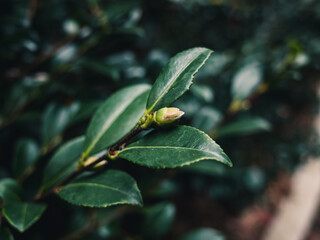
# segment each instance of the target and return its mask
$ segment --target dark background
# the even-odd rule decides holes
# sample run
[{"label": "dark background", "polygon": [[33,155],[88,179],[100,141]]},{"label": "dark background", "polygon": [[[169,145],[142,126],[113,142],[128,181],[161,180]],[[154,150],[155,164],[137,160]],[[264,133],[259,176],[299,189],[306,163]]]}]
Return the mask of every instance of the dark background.
[{"label": "dark background", "polygon": [[[86,229],[74,239],[131,239],[177,239],[191,230],[204,227],[217,229],[230,239],[260,239],[277,210],[280,200],[290,193],[290,174],[310,156],[319,155],[318,139],[312,125],[318,110],[317,99],[320,65],[320,3],[316,0],[281,0],[267,1],[210,0],[134,1],[63,0],[1,1],[0,17],[0,177],[12,177],[11,163],[19,140],[27,138],[33,139],[44,154],[34,174],[24,181],[25,199],[31,199],[41,181],[43,168],[56,149],[67,140],[84,134],[92,115],[99,104],[114,92],[128,85],[141,82],[153,83],[166,62],[177,53],[191,47],[202,46],[216,51],[204,68],[196,75],[194,88],[175,104],[187,113],[181,123],[193,125],[211,134],[228,155],[234,164],[232,169],[213,163],[172,170],[151,170],[123,161],[110,164],[111,168],[124,169],[137,179],[147,207],[164,202],[176,210],[163,222],[173,221],[172,225],[161,235],[146,233],[144,209],[127,213],[116,219],[99,227],[86,224],[93,217],[109,214],[112,210],[95,210],[71,206],[55,197],[48,198],[49,207],[42,219],[23,235],[13,230],[16,239],[57,239],[79,229]],[[231,88],[235,77],[240,70],[253,63],[259,65],[259,84],[248,97],[241,100],[242,107],[229,108],[233,98]],[[253,129],[245,130],[254,123],[243,121],[257,117],[265,123]],[[305,238],[309,240],[319,229],[319,218]],[[240,121],[242,125],[233,127],[227,135],[222,134],[223,127]],[[51,134],[45,133],[45,124],[54,130]],[[154,223],[155,230],[164,223]],[[52,105],[55,110],[49,114]]]}]

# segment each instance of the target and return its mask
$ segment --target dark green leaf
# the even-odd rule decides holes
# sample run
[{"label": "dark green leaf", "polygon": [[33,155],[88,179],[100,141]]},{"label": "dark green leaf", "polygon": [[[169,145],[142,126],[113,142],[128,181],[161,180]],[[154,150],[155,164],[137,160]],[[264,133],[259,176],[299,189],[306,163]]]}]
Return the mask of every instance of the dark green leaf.
[{"label": "dark green leaf", "polygon": [[217,137],[221,137],[239,135],[251,134],[263,131],[269,131],[271,128],[271,124],[266,120],[262,118],[258,117],[247,117],[235,121],[228,124],[218,129],[215,135]]},{"label": "dark green leaf", "polygon": [[79,137],[69,141],[59,148],[59,149],[53,156],[46,167],[44,171],[42,185],[41,189],[42,191],[53,187],[70,174],[76,169],[79,158],[80,159],[84,141],[84,137]]},{"label": "dark green leaf", "polygon": [[139,84],[124,88],[113,95],[102,104],[96,112],[93,117],[88,128],[86,135],[83,151],[84,156],[87,157],[108,147],[117,142],[127,134],[135,127],[145,111],[145,104],[149,92],[150,86],[146,84]]},{"label": "dark green leaf", "polygon": [[188,90],[192,83],[193,77],[204,64],[211,54],[212,50],[205,48],[199,48],[193,48],[182,52],[173,57],[169,61],[165,66],[151,89],[147,104],[147,112],[150,113],[159,109],[170,105],[180,97]]},{"label": "dark green leaf", "polygon": [[151,193],[152,197],[161,198],[167,198],[178,193],[179,189],[179,188],[178,184],[174,181],[170,180],[164,180],[155,187],[152,189]]},{"label": "dark green leaf", "polygon": [[44,115],[43,124],[43,143],[45,146],[56,140],[59,136],[65,129],[69,123],[70,120],[73,115],[73,112],[72,105],[69,107],[64,106],[60,106],[56,104],[50,104],[45,111]]},{"label": "dark green leaf", "polygon": [[5,115],[9,115],[18,110],[22,107],[34,96],[37,91],[39,91],[39,87],[45,82],[40,82],[35,80],[35,79],[30,77],[26,77],[20,82],[19,82],[13,86],[12,87],[10,91],[9,89],[9,94],[6,98],[5,105],[3,110],[3,114]]},{"label": "dark green leaf", "polygon": [[1,228],[0,231],[0,239],[3,240],[14,240],[14,239],[9,229],[7,228]]},{"label": "dark green leaf", "polygon": [[107,64],[101,61],[91,60],[82,60],[82,61],[78,63],[83,67],[88,69],[99,73],[109,77],[115,80],[119,80],[120,76],[120,74],[119,69],[113,66]]},{"label": "dark green leaf", "polygon": [[74,112],[74,114],[71,119],[69,124],[73,124],[81,121],[92,116],[93,114],[97,109],[101,103],[100,101],[89,101],[87,102],[78,102],[78,107],[77,111]]},{"label": "dark green leaf", "polygon": [[185,166],[205,159],[218,161],[232,167],[231,161],[223,151],[212,139],[203,132],[194,128],[186,126],[180,126],[171,129],[156,131],[154,131],[148,134],[140,140],[131,144],[123,150],[119,152],[119,156],[138,164],[149,167],[162,168],[171,168]]},{"label": "dark green leaf", "polygon": [[3,215],[10,224],[21,232],[23,232],[26,230],[40,218],[46,208],[45,204],[24,203],[13,201],[5,205],[2,211]]},{"label": "dark green leaf", "polygon": [[6,178],[0,180],[0,198],[2,198],[5,202],[9,202],[12,200],[19,200],[21,195],[22,189],[18,182],[16,180],[8,178]]},{"label": "dark green leaf", "polygon": [[214,99],[214,92],[209,86],[197,84],[194,84],[190,89],[193,95],[204,102],[208,103],[212,103]]},{"label": "dark green leaf", "polygon": [[192,120],[192,126],[193,126],[205,132],[207,132],[214,128],[220,121],[222,117],[222,113],[213,108],[208,106],[206,106],[202,108],[195,113]]},{"label": "dark green leaf", "polygon": [[21,177],[21,176],[33,166],[38,157],[39,153],[39,149],[38,145],[34,140],[30,139],[21,139],[17,144],[15,149],[15,153],[13,159],[13,175],[17,178]]},{"label": "dark green leaf", "polygon": [[123,204],[138,205],[142,205],[142,199],[138,188],[136,183],[134,179],[126,173],[121,171],[114,170],[110,170],[103,173],[97,175],[83,176],[73,181],[59,190],[58,195],[63,199],[73,204],[78,205],[92,207],[107,207],[113,205]]},{"label": "dark green leaf", "polygon": [[171,227],[174,220],[175,214],[175,207],[173,204],[169,203],[161,203],[148,208],[147,209],[145,218],[143,222],[142,229],[143,235],[148,238],[159,238],[165,234],[170,228]]},{"label": "dark green leaf", "polygon": [[213,229],[208,228],[205,228],[194,231],[193,231],[190,233],[181,238],[180,240],[225,240],[225,237],[219,232]]},{"label": "dark green leaf", "polygon": [[183,168],[183,170],[194,173],[206,175],[215,176],[219,176],[224,175],[226,171],[229,171],[225,166],[217,163],[217,162],[206,160],[204,160]]},{"label": "dark green leaf", "polygon": [[238,100],[242,100],[248,97],[252,93],[254,92],[259,85],[262,80],[262,73],[261,69],[258,64],[254,63],[252,63],[245,66],[238,71],[234,77],[232,83],[231,94],[232,92],[233,99]]}]

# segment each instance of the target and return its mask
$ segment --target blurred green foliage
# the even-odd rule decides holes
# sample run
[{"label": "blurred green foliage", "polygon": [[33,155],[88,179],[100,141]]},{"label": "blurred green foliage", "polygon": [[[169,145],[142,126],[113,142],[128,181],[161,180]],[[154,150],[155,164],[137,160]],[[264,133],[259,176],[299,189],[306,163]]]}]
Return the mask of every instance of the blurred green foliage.
[{"label": "blurred green foliage", "polygon": [[[153,83],[167,60],[176,53],[194,46],[204,46],[216,51],[196,77],[192,90],[174,104],[186,113],[182,122],[204,130],[220,144],[236,166],[231,170],[212,162],[204,162],[176,170],[149,170],[121,161],[110,164],[110,168],[116,167],[127,171],[135,178],[141,187],[146,207],[139,210],[116,208],[105,210],[80,208],[68,205],[54,197],[48,199],[49,206],[42,219],[23,235],[11,229],[15,239],[57,239],[64,236],[69,239],[138,239],[142,236],[146,239],[179,239],[192,229],[204,227],[199,219],[186,219],[198,210],[190,196],[205,193],[232,217],[260,197],[267,185],[280,172],[290,172],[311,154],[319,154],[318,137],[313,134],[311,122],[318,110],[317,97],[315,88],[320,69],[320,3],[316,0],[279,0],[257,1],[215,0],[117,1],[87,0],[83,1],[69,0],[32,0],[26,1],[13,0],[2,2],[0,10],[0,154],[1,158],[0,177],[17,177],[22,182],[26,200],[30,200],[39,187],[45,165],[60,145],[73,138],[84,134],[93,113],[103,100],[122,87],[135,83]],[[235,235],[227,230],[226,223],[216,224],[215,212],[211,212],[212,226],[222,231],[230,240]],[[180,210],[182,202],[191,201],[192,209]],[[214,230],[204,229],[193,234],[214,234]],[[23,173],[17,166],[21,161],[29,170]],[[0,233],[10,237],[7,228],[1,228]],[[150,221],[159,223],[149,227]]]}]

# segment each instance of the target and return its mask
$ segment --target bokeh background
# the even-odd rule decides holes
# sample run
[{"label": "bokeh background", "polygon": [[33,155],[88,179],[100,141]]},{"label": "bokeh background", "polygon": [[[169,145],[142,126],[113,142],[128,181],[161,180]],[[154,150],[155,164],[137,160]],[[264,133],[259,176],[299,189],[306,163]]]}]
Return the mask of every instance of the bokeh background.
[{"label": "bokeh background", "polygon": [[[34,194],[41,181],[43,168],[54,152],[61,144],[84,133],[94,111],[109,95],[127,85],[142,82],[153,83],[166,62],[177,53],[191,47],[202,46],[215,50],[213,55],[195,77],[195,83],[189,92],[174,104],[187,113],[181,123],[194,126],[208,133],[226,152],[234,164],[234,168],[228,168],[213,162],[205,161],[185,168],[169,170],[152,170],[123,161],[112,163],[110,167],[125,169],[137,180],[143,194],[145,206],[141,211],[124,214],[101,223],[101,216],[112,215],[113,208],[107,210],[73,207],[54,197],[48,199],[50,206],[41,220],[23,235],[13,230],[16,239],[130,239],[178,239],[192,230],[210,228],[220,231],[227,239],[246,240],[262,240],[277,216],[281,203],[289,198],[293,188],[292,175],[311,157],[316,158],[319,154],[319,139],[314,124],[319,109],[318,102],[320,71],[320,3],[316,0],[266,0],[262,1],[216,0],[162,0],[156,1],[140,0],[122,1],[100,0],[12,0],[0,2],[0,177],[13,177],[12,160],[20,154],[41,154],[41,160],[33,174],[22,179],[27,198]],[[318,205],[301,240],[320,240],[320,211]],[[27,145],[26,151],[20,149]]]}]

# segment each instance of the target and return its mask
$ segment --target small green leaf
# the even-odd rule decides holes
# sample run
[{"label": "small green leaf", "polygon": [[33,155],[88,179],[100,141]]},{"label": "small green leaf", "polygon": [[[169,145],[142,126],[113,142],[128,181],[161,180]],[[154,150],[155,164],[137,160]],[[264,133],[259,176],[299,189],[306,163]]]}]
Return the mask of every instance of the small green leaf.
[{"label": "small green leaf", "polygon": [[182,52],[173,57],[169,61],[164,67],[162,71],[153,86],[150,92],[147,104],[147,113],[150,113],[159,109],[170,105],[180,97],[188,90],[192,83],[193,77],[204,64],[211,54],[213,52],[210,49],[197,47]]},{"label": "small green leaf", "polygon": [[151,207],[146,209],[146,215],[144,220],[142,226],[143,235],[148,238],[159,238],[165,234],[170,228],[171,227],[174,220],[175,214],[175,207],[173,204],[169,203],[160,203]]},{"label": "small green leaf", "polygon": [[205,161],[198,162],[189,166],[185,167],[183,170],[194,173],[203,175],[218,176],[223,176],[227,171],[228,170],[226,166],[219,164],[216,162],[207,160],[203,160]]},{"label": "small green leaf", "polygon": [[181,240],[202,240],[225,240],[225,237],[219,232],[213,229],[208,228],[204,228],[202,229],[196,230],[189,233],[180,239]]},{"label": "small green leaf", "polygon": [[68,107],[64,106],[60,106],[54,103],[55,104],[50,104],[45,111],[44,115],[43,124],[43,145],[45,146],[53,142],[54,141],[56,141],[59,136],[65,129],[69,123],[70,120],[73,115],[72,106]]},{"label": "small green leaf", "polygon": [[206,85],[194,84],[190,89],[193,95],[199,99],[200,100],[206,103],[212,103],[214,99],[214,91],[210,87]]},{"label": "small green leaf", "polygon": [[105,172],[97,175],[88,175],[80,177],[76,179],[67,185],[63,187],[59,190],[58,195],[63,199],[73,204],[78,205],[90,207],[107,207],[113,205],[123,204],[138,205],[142,205],[142,199],[138,188],[135,180],[125,172],[114,170],[109,170]]},{"label": "small green leaf", "polygon": [[232,81],[231,93],[232,95],[234,100],[244,100],[254,92],[261,82],[262,80],[262,71],[259,65],[255,63],[250,63],[239,70],[234,77]]},{"label": "small green leaf", "polygon": [[271,129],[271,125],[268,121],[263,118],[251,116],[252,117],[246,117],[235,121],[230,123],[223,126],[219,129],[217,131],[215,134],[216,137],[222,137],[240,135],[251,134],[263,131],[268,131]]},{"label": "small green leaf", "polygon": [[87,130],[83,151],[84,156],[87,157],[104,149],[119,141],[135,127],[145,111],[145,105],[149,91],[150,86],[146,84],[139,84],[127,87],[117,92],[105,101],[99,108],[94,115]]},{"label": "small green leaf", "polygon": [[85,102],[77,102],[72,105],[76,105],[77,103],[77,109],[74,113],[69,123],[69,125],[77,123],[92,116],[93,114],[97,109],[101,103],[100,101],[89,101]]},{"label": "small green leaf", "polygon": [[194,114],[191,125],[205,132],[207,132],[214,128],[220,121],[222,117],[222,113],[217,110],[211,107],[207,106],[204,107],[200,109]]},{"label": "small green leaf", "polygon": [[3,240],[14,240],[14,239],[9,229],[7,228],[1,228],[0,231],[0,239]]},{"label": "small green leaf", "polygon": [[203,132],[194,128],[186,126],[180,126],[175,128],[158,131],[154,131],[148,134],[140,140],[131,144],[120,152],[118,156],[138,164],[149,167],[160,168],[171,168],[185,166],[205,159],[218,161],[232,167],[231,161],[223,151],[212,139]]},{"label": "small green leaf", "polygon": [[23,139],[19,140],[15,148],[15,153],[13,159],[13,173],[14,177],[18,178],[20,177],[33,166],[38,157],[39,153],[39,149],[38,145],[34,140],[30,139]]},{"label": "small green leaf", "polygon": [[43,191],[50,188],[54,187],[56,185],[76,169],[79,158],[80,159],[83,146],[84,142],[84,137],[83,136],[76,138],[69,141],[59,148],[57,152],[53,156],[46,167],[44,171],[42,185],[41,190]]},{"label": "small green leaf", "polygon": [[22,192],[22,189],[18,182],[16,180],[8,178],[6,178],[0,180],[0,198],[1,198],[6,202],[4,203],[9,202],[12,200],[20,200],[20,196]]},{"label": "small green leaf", "polygon": [[115,80],[119,80],[120,78],[120,74],[119,69],[114,66],[110,65],[107,64],[102,61],[88,59],[86,60],[79,61],[79,65],[84,68],[88,69],[101,74],[105,76],[107,76]]},{"label": "small green leaf", "polygon": [[5,205],[2,211],[3,215],[10,224],[21,232],[23,232],[26,230],[40,218],[44,211],[45,211],[46,207],[44,204],[24,203],[13,201]]}]

